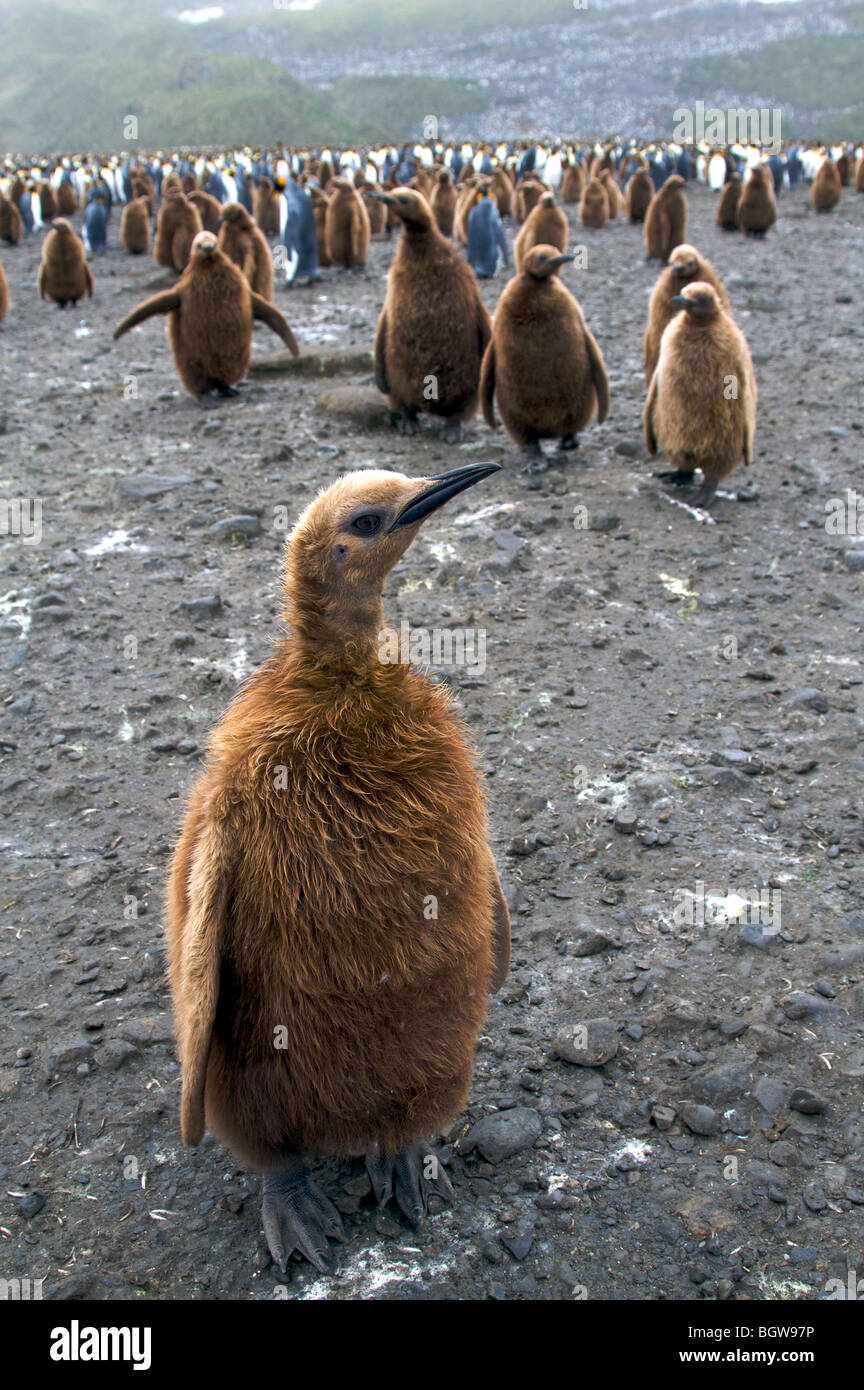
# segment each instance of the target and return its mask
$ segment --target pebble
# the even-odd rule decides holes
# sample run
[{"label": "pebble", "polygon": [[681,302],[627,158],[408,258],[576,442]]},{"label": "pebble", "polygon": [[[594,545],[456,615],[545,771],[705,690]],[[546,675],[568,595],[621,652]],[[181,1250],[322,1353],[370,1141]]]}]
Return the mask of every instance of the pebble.
[{"label": "pebble", "polygon": [[25,1219],[30,1220],[41,1211],[45,1205],[46,1200],[43,1194],[37,1191],[35,1191],[26,1195],[19,1204],[19,1214]]},{"label": "pebble", "polygon": [[810,1211],[817,1212],[824,1210],[827,1205],[827,1200],[823,1185],[817,1179],[805,1185],[802,1196],[805,1205]]},{"label": "pebble", "polygon": [[542,1130],[542,1121],[537,1111],[526,1107],[515,1107],[485,1116],[472,1127],[459,1146],[463,1153],[472,1153],[476,1148],[489,1163],[496,1164],[535,1144]]},{"label": "pebble", "polygon": [[684,1100],[677,1103],[677,1111],[681,1120],[692,1133],[705,1136],[717,1133],[719,1126],[719,1115],[712,1107],[693,1101]]},{"label": "pebble", "polygon": [[617,1054],[619,1046],[617,1029],[613,1020],[606,1018],[578,1020],[564,1026],[557,1032],[553,1041],[553,1050],[556,1055],[566,1061],[579,1066],[596,1067],[605,1064]]},{"label": "pebble", "polygon": [[262,530],[258,516],[238,515],[218,521],[209,528],[209,533],[215,540],[227,540],[237,538],[252,539],[260,535]]},{"label": "pebble", "polygon": [[789,1098],[789,1108],[806,1115],[816,1115],[825,1113],[828,1108],[828,1101],[818,1093],[805,1087],[796,1087]]}]

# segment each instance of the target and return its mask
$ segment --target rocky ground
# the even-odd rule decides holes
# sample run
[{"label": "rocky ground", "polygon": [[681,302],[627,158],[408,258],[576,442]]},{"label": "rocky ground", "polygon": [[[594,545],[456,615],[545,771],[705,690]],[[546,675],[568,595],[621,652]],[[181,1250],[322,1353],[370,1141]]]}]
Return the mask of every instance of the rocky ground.
[{"label": "rocky ground", "polygon": [[[95,264],[96,298],[64,313],[36,297],[39,238],[2,254],[13,304],[0,330],[2,495],[42,498],[42,543],[2,540],[2,840],[7,884],[0,903],[0,1178],[0,1276],[44,1278],[44,1296],[114,1298],[815,1299],[864,1266],[861,1087],[864,1065],[862,538],[826,531],[826,506],[860,484],[864,198],[847,192],[834,215],[812,216],[803,190],[784,198],[777,230],[762,244],[716,231],[712,195],[692,189],[690,238],[719,268],[753,352],[760,389],[756,462],[719,497],[710,522],[672,501],[652,476],[641,438],[641,334],[656,267],[645,265],[639,230],[622,224],[573,237],[588,248],[587,270],[564,269],[604,352],[612,382],[611,420],[586,432],[578,455],[547,454],[545,471],[529,477],[505,436],[475,421],[462,445],[448,448],[431,429],[408,441],[377,425],[377,411],[334,415],[345,387],[369,388],[368,358],[393,247],[375,242],[365,274],[328,273],[319,287],[278,294],[315,373],[254,371],[235,400],[203,406],[183,393],[158,319],[113,345],[111,328],[163,275],[113,247]],[[360,1168],[324,1164],[319,1178],[345,1214],[348,1239],[339,1276],[324,1280],[298,1261],[285,1285],[271,1265],[260,1227],[258,1185],[212,1140],[189,1152],[178,1142],[179,1089],[160,932],[165,872],[184,798],[198,773],[209,730],[276,631],[283,524],[342,469],[386,465],[418,475],[489,457],[505,469],[430,521],[390,580],[386,611],[415,625],[485,629],[486,669],[448,669],[486,769],[494,847],[513,913],[514,965],[481,1037],[470,1107],[447,1138],[456,1202],[417,1233],[372,1208]],[[259,326],[254,359],[263,366],[279,343]],[[313,358],[329,352],[348,372],[323,379]],[[733,920],[743,901],[759,898],[763,922]],[[481,289],[491,310],[505,281]]]}]

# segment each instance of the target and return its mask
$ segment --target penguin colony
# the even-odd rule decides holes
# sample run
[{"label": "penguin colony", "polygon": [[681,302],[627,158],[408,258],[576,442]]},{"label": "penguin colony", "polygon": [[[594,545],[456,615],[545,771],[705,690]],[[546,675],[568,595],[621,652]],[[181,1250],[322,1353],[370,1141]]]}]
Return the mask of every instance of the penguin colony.
[{"label": "penguin colony", "polygon": [[[263,1222],[271,1254],[280,1269],[297,1250],[323,1272],[334,1268],[331,1242],[343,1239],[340,1216],[308,1172],[310,1155],[363,1156],[377,1202],[394,1201],[413,1225],[451,1188],[429,1142],[458,1115],[467,1100],[474,1051],[489,997],[505,981],[509,961],[509,919],[490,847],[477,763],[444,689],[408,665],[379,659],[383,584],[430,515],[500,466],[471,463],[428,478],[374,470],[350,473],[320,493],[298,520],[284,553],[285,614],[290,632],[226,714],[212,737],[209,764],[193,793],[173,862],[168,897],[169,964],[182,1076],[181,1127],[184,1143],[198,1144],[206,1127],[263,1178]],[[254,321],[266,323],[296,356],[295,335],[273,302],[273,266],[268,237],[279,237],[313,285],[322,266],[361,272],[373,237],[400,230],[374,344],[375,380],[402,432],[414,434],[421,411],[440,417],[451,441],[480,407],[490,429],[502,425],[531,462],[550,438],[569,451],[593,418],[602,425],[611,406],[603,354],[561,272],[568,264],[569,223],[558,202],[576,207],[581,228],[600,231],[620,215],[643,228],[647,257],[663,264],[652,293],[644,342],[646,447],[670,459],[663,480],[688,489],[695,506],[710,506],[720,482],[753,458],[757,391],[750,353],[716,269],[686,237],[686,179],[668,168],[655,193],[652,152],[632,149],[616,159],[610,148],[583,159],[555,152],[540,170],[528,158],[423,164],[411,155],[398,168],[311,157],[289,175],[278,161],[199,161],[199,169],[132,166],[121,193],[115,168],[81,170],[64,161],[43,177],[0,180],[0,239],[13,250],[40,220],[47,225],[37,290],[61,308],[95,292],[85,246],[68,221],[84,206],[88,254],[100,253],[114,202],[123,203],[119,243],[130,256],[151,253],[176,281],[122,318],[115,339],[155,315],[165,315],[177,372],[189,393],[230,395],[248,367]],[[764,237],[777,220],[774,181],[766,166],[752,166],[745,181],[718,151],[704,160],[703,177],[718,190],[718,227]],[[483,204],[516,221],[515,268],[491,322],[459,244],[470,244],[472,214]],[[810,186],[813,209],[829,213],[849,185],[864,193],[864,159],[821,157]],[[273,1048],[277,1024],[303,1046]],[[8,311],[8,288],[0,265],[0,322]],[[434,919],[421,912],[430,894],[440,908]]]}]

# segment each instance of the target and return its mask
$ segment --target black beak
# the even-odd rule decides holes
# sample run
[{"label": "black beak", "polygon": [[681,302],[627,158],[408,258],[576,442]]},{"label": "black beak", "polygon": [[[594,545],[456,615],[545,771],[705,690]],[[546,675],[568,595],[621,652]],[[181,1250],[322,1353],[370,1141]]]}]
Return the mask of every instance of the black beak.
[{"label": "black beak", "polygon": [[671,298],[670,303],[678,307],[687,307],[692,302],[682,295],[676,295]]},{"label": "black beak", "polygon": [[401,526],[418,523],[456,495],[500,469],[501,465],[494,463],[470,464],[431,478],[427,487],[407,504],[397,516],[389,530],[391,532]]},{"label": "black beak", "polygon": [[554,268],[565,263],[575,261],[575,253],[571,254],[562,254],[556,257],[550,258],[547,264]]}]

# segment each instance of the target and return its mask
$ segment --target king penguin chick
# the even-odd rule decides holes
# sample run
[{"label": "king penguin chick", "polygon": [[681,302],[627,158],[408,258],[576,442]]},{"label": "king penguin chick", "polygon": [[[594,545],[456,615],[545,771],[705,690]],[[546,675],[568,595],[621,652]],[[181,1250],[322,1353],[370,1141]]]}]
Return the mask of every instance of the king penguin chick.
[{"label": "king penguin chick", "polygon": [[696,468],[701,468],[704,482],[691,501],[704,508],[712,502],[718,482],[730,475],[742,459],[748,465],[752,460],[757,393],[755,377],[747,341],[729,314],[723,310],[715,288],[698,280],[685,287],[676,306],[682,310],[669,323],[662,336],[658,363],[650,384],[644,415],[646,444],[651,455],[663,448],[674,467],[658,476],[679,486],[689,486]]},{"label": "king penguin chick", "polygon": [[599,424],[607,418],[609,407],[609,384],[602,353],[586,324],[579,304],[557,276],[562,264],[573,260],[573,255],[562,255],[552,245],[539,245],[526,252],[521,271],[504,290],[495,313],[492,337],[483,359],[480,391],[484,417],[491,429],[496,427],[493,398],[497,397],[499,413],[510,436],[532,457],[542,456],[541,438],[560,438],[562,450],[577,448],[579,432],[587,425],[596,407]]},{"label": "king penguin chick", "polygon": [[773,180],[767,167],[763,165],[757,165],[752,169],[749,180],[744,184],[737,207],[737,220],[742,231],[755,238],[763,238],[776,222],[776,202],[773,185]]},{"label": "king penguin chick", "polygon": [[69,303],[76,304],[85,294],[92,298],[94,284],[92,272],[86,259],[82,242],[66,219],[55,218],[43,244],[37,282],[40,296],[43,300],[50,298],[62,309]]},{"label": "king penguin chick", "polygon": [[667,266],[660,275],[652,292],[649,307],[649,320],[643,343],[646,387],[650,384],[657,362],[661,338],[667,325],[680,309],[677,299],[686,284],[698,281],[707,282],[715,288],[723,310],[731,314],[731,307],[725,287],[711,263],[689,244],[683,243],[672,252]]},{"label": "king penguin chick", "polygon": [[233,385],[244,376],[251,356],[253,319],[266,323],[286,344],[295,357],[300,352],[291,329],[278,309],[250,289],[242,273],[218,248],[215,235],[202,231],[194,238],[188,265],[176,286],[141,303],[120,322],[113,335],[115,339],[154,314],[169,314],[168,331],[177,371],[188,393],[199,396],[215,390],[222,396],[237,395]]},{"label": "king penguin chick", "polygon": [[739,230],[738,215],[738,208],[742,192],[742,181],[741,174],[735,171],[724,186],[719,200],[716,218],[717,226],[725,231],[734,232]]},{"label": "king penguin chick", "polygon": [[347,178],[335,177],[330,180],[330,193],[325,214],[325,234],[327,254],[332,265],[351,270],[364,267],[368,256],[370,233],[370,223],[364,200]]},{"label": "king penguin chick", "polygon": [[388,286],[375,340],[375,380],[379,390],[388,397],[395,423],[405,435],[417,433],[417,413],[424,410],[445,419],[444,437],[451,443],[461,439],[461,424],[476,413],[481,360],[491,335],[490,317],[479,295],[474,273],[436,226],[430,206],[420,194],[407,188],[380,195],[404,225],[388,278]]},{"label": "king penguin chick", "polygon": [[268,300],[273,299],[273,261],[267,240],[248,212],[241,204],[228,202],[222,206],[217,243],[220,249],[243,273],[253,292]]},{"label": "king penguin chick", "polygon": [[211,740],[208,769],[194,791],[173,863],[168,894],[168,953],[182,1081],[181,1128],[184,1143],[198,1145],[206,1127],[240,1159],[263,1174],[263,1223],[271,1255],[282,1270],[296,1248],[325,1273],[334,1267],[328,1239],[344,1239],[339,1214],[308,1174],[309,1156],[364,1156],[375,1197],[382,1207],[392,1196],[412,1225],[421,1221],[432,1193],[446,1200],[452,1189],[428,1140],[452,1122],[467,1101],[476,1041],[490,995],[506,979],[510,943],[509,920],[489,842],[477,764],[446,690],[395,654],[398,636],[382,626],[382,585],[429,515],[449,499],[499,469],[495,464],[471,464],[433,478],[413,479],[391,471],[352,472],[318,495],[298,521],[286,548],[284,576],[290,632],[226,713]]},{"label": "king penguin chick", "polygon": [[189,260],[193,239],[203,230],[197,209],[190,203],[181,191],[173,187],[164,192],[157,219],[153,256],[157,263],[182,274]]},{"label": "king penguin chick", "polygon": [[819,168],[813,180],[811,187],[811,200],[814,210],[818,213],[826,213],[832,210],[840,201],[842,190],[842,185],[836,165],[831,157],[827,156]]},{"label": "king penguin chick", "polygon": [[646,259],[658,259],[667,261],[674,248],[686,240],[687,200],[684,191],[686,181],[678,174],[669,177],[655,195],[650,204],[645,218],[644,229],[646,248]]},{"label": "king penguin chick", "polygon": [[550,246],[562,253],[566,252],[569,229],[569,224],[566,214],[556,206],[555,194],[550,191],[543,193],[538,202],[526,218],[516,238],[514,245],[514,260],[517,271],[521,270],[528,251],[535,246]]}]

